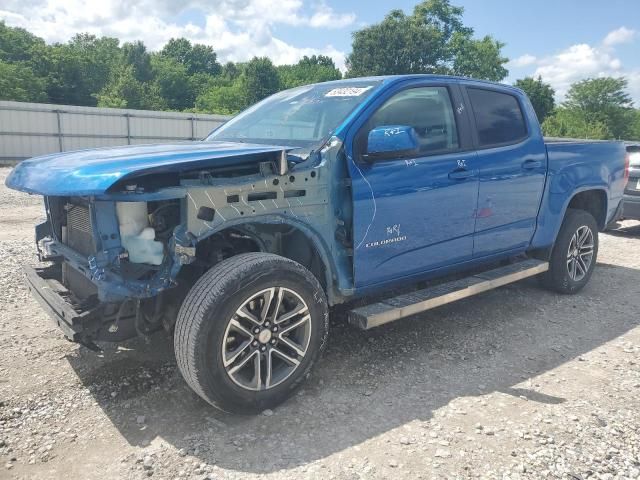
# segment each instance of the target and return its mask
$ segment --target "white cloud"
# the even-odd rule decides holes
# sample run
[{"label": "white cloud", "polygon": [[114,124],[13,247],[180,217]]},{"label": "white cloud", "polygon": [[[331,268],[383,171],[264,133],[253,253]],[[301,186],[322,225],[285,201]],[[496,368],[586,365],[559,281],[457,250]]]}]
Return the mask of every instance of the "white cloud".
[{"label": "white cloud", "polygon": [[541,60],[534,74],[535,77],[540,76],[554,87],[559,97],[563,98],[572,83],[588,77],[623,76],[622,66],[620,60],[614,57],[608,50],[595,47],[585,44],[577,44],[570,47],[553,56]]},{"label": "white cloud", "polygon": [[517,67],[523,67],[528,66],[533,64],[537,61],[537,57],[534,56],[529,54],[525,54],[515,59],[510,61],[508,66]]},{"label": "white cloud", "polygon": [[[339,68],[344,69],[344,52],[335,49],[330,43],[320,48],[306,48],[287,43],[273,34],[273,27],[278,25],[303,26],[314,28],[343,28],[355,23],[355,15],[351,13],[337,13],[323,2],[306,9],[303,0],[279,0],[276,5],[272,0],[187,0],[180,2],[169,0],[6,0],[0,8],[0,19],[11,25],[25,28],[49,42],[63,42],[80,32],[118,37],[121,41],[143,40],[150,50],[159,50],[171,37],[185,37],[195,42],[211,45],[218,53],[221,61],[244,61],[256,56],[268,56],[277,64],[295,62],[304,55],[322,54],[331,56]],[[192,23],[180,24],[173,20],[185,10],[200,12],[204,19],[204,26]]]},{"label": "white cloud", "polygon": [[536,67],[532,74],[535,77],[541,76],[544,81],[550,83],[556,92],[557,100],[563,101],[572,83],[588,78],[609,76],[616,77],[626,77],[629,83],[628,90],[637,105],[640,105],[640,70],[626,68],[616,55],[615,46],[633,41],[636,36],[636,31],[622,27],[611,32],[605,37],[600,45],[578,44],[572,45],[553,55],[537,58],[530,55],[524,55],[509,63],[514,67]]},{"label": "white cloud", "polygon": [[627,28],[623,26],[615,30],[610,32],[605,38],[603,42],[604,46],[611,47],[620,44],[627,43],[631,42],[635,37],[637,35],[637,31]]},{"label": "white cloud", "polygon": [[356,18],[355,13],[338,14],[329,6],[323,3],[316,8],[316,10],[309,20],[309,25],[315,28],[342,28],[351,25],[355,22]]}]

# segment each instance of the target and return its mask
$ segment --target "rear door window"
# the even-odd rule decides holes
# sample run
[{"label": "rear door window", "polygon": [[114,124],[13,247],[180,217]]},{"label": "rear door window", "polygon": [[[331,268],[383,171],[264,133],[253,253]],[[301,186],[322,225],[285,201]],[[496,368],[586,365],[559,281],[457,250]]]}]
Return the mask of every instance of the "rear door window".
[{"label": "rear door window", "polygon": [[479,147],[484,148],[517,143],[527,137],[527,129],[525,120],[517,98],[512,95],[495,91],[476,88],[467,88],[472,106],[478,133]]}]

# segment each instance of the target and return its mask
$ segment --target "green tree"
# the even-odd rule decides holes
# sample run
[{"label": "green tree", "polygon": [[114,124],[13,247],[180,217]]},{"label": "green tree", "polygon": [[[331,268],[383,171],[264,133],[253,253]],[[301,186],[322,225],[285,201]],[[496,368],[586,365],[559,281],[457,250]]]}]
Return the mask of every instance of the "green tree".
[{"label": "green tree", "polygon": [[554,97],[555,93],[554,89],[548,84],[542,81],[540,76],[536,79],[530,77],[526,77],[523,79],[516,80],[514,85],[524,91],[530,100],[540,122],[543,123],[548,116],[553,110],[555,106],[555,101]]},{"label": "green tree", "polygon": [[542,125],[543,132],[545,136],[584,139],[593,139],[598,140],[611,139],[613,136],[605,123],[598,120],[589,120],[580,112],[570,108],[560,107],[550,116],[548,116]]},{"label": "green tree", "polygon": [[225,83],[220,76],[214,76],[204,73],[197,73],[189,76],[189,85],[195,97],[205,93],[216,86],[222,84],[220,83]]},{"label": "green tree", "polygon": [[122,51],[125,63],[133,67],[133,73],[136,79],[141,82],[147,82],[153,79],[153,72],[151,62],[151,56],[147,51],[146,47],[142,41],[137,41],[123,44]]},{"label": "green tree", "polygon": [[196,44],[192,45],[188,39],[182,38],[172,38],[163,48],[160,53],[164,57],[172,59],[186,67],[188,74],[203,73],[211,75],[217,75],[221,73],[222,68],[217,61],[217,56],[212,47],[201,44]]},{"label": "green tree", "polygon": [[624,78],[601,77],[582,80],[573,84],[570,88],[563,106],[572,111],[577,115],[581,115],[586,123],[601,123],[605,125],[613,138],[625,139],[630,135],[634,117],[633,102],[626,90],[628,81]]},{"label": "green tree", "polygon": [[197,111],[211,113],[226,115],[234,115],[244,108],[246,104],[246,99],[240,82],[238,81],[229,85],[222,85],[213,87],[208,91],[200,95],[196,100],[195,106]]},{"label": "green tree", "polygon": [[185,66],[172,59],[157,55],[152,56],[152,65],[155,79],[154,83],[169,109],[176,110],[181,110],[193,107],[195,99],[195,94],[190,83],[190,79]]},{"label": "green tree", "polygon": [[212,75],[220,75],[222,68],[217,60],[217,55],[211,46],[200,44],[194,44],[190,54],[187,67],[190,74],[202,73]]},{"label": "green tree", "polygon": [[34,53],[45,46],[44,40],[21,28],[9,27],[2,21],[0,21],[0,60],[10,63],[31,61]]},{"label": "green tree", "polygon": [[301,67],[313,68],[319,66],[337,70],[337,69],[333,60],[331,57],[323,55],[315,55],[309,56],[305,55],[302,59],[300,59],[297,65]]},{"label": "green tree", "polygon": [[242,108],[253,104],[280,90],[280,79],[276,68],[268,57],[255,57],[245,65],[243,74],[240,78],[243,95],[245,100],[245,104],[239,106]]},{"label": "green tree", "polygon": [[157,89],[154,89],[152,84],[140,82],[135,75],[135,69],[133,65],[125,65],[113,74],[109,83],[96,95],[99,107],[144,109],[153,110],[159,110],[166,109],[167,105],[160,95]]},{"label": "green tree", "polygon": [[380,23],[369,26],[353,33],[352,52],[347,56],[348,77],[372,75],[427,73],[450,73],[494,80],[502,80],[508,73],[503,65],[509,60],[501,55],[502,43],[494,40],[488,36],[480,40],[473,40],[473,29],[465,26],[462,21],[463,8],[451,5],[450,0],[424,0],[415,7],[412,15],[407,15],[400,10],[392,10]]},{"label": "green tree", "polygon": [[234,80],[240,76],[242,72],[240,66],[236,63],[228,62],[222,67],[221,76],[229,80]]},{"label": "green tree", "polygon": [[6,100],[36,102],[45,102],[47,98],[44,79],[35,75],[31,68],[22,63],[11,64],[0,60],[0,100]]},{"label": "green tree", "polygon": [[277,67],[279,73],[281,88],[285,89],[307,84],[323,82],[342,78],[342,74],[336,67],[332,59],[322,55],[318,56],[314,55],[310,57],[304,56],[296,65],[285,65]]},{"label": "green tree", "polygon": [[508,71],[503,65],[508,62],[508,58],[502,56],[501,51],[505,44],[494,39],[490,36],[486,36],[479,40],[471,38],[464,34],[454,34],[451,43],[451,50],[453,53],[453,62],[450,72],[455,75],[465,76],[494,81],[501,81],[508,75]]},{"label": "green tree", "polygon": [[103,89],[111,77],[111,72],[122,64],[122,58],[117,39],[105,37],[100,38],[87,34],[79,34],[66,44],[55,44],[48,52],[48,56],[39,67],[47,78],[47,90],[50,102],[77,105],[95,106],[97,102],[95,95]]},{"label": "green tree", "polygon": [[632,132],[630,138],[631,140],[640,141],[640,110],[636,110],[635,113],[635,118],[633,124]]}]

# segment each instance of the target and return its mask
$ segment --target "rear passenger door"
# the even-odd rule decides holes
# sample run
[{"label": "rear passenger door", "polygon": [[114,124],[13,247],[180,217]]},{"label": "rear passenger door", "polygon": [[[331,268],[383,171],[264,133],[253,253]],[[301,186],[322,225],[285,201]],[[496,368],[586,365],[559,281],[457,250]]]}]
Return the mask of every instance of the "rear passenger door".
[{"label": "rear passenger door", "polygon": [[547,170],[547,160],[546,151],[538,123],[530,103],[516,92],[481,84],[465,86],[465,90],[472,120],[475,124],[474,134],[479,172],[479,191],[474,240],[474,259],[506,252],[517,252],[527,248],[534,233]]}]

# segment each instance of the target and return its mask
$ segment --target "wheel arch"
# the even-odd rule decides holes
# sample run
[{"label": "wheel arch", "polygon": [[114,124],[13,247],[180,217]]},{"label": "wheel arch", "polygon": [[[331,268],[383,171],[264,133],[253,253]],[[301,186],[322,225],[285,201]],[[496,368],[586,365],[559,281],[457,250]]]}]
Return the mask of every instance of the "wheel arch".
[{"label": "wheel arch", "polygon": [[585,211],[591,214],[595,219],[601,231],[605,229],[608,209],[608,200],[606,190],[599,188],[586,188],[573,194],[566,206],[563,217],[563,219],[569,209],[576,209]]},{"label": "wheel arch", "polygon": [[[211,240],[217,235],[223,235],[228,232],[239,232],[251,239],[254,244],[254,248],[248,251],[256,251],[275,254],[295,261],[311,271],[324,289],[330,304],[334,303],[336,296],[334,289],[334,280],[336,268],[332,260],[329,248],[319,233],[309,225],[293,218],[276,215],[270,215],[247,219],[241,219],[227,222],[219,229],[207,233],[207,235],[199,238],[196,247],[199,256],[207,249],[215,248]],[[237,251],[233,256],[247,251]]]}]

